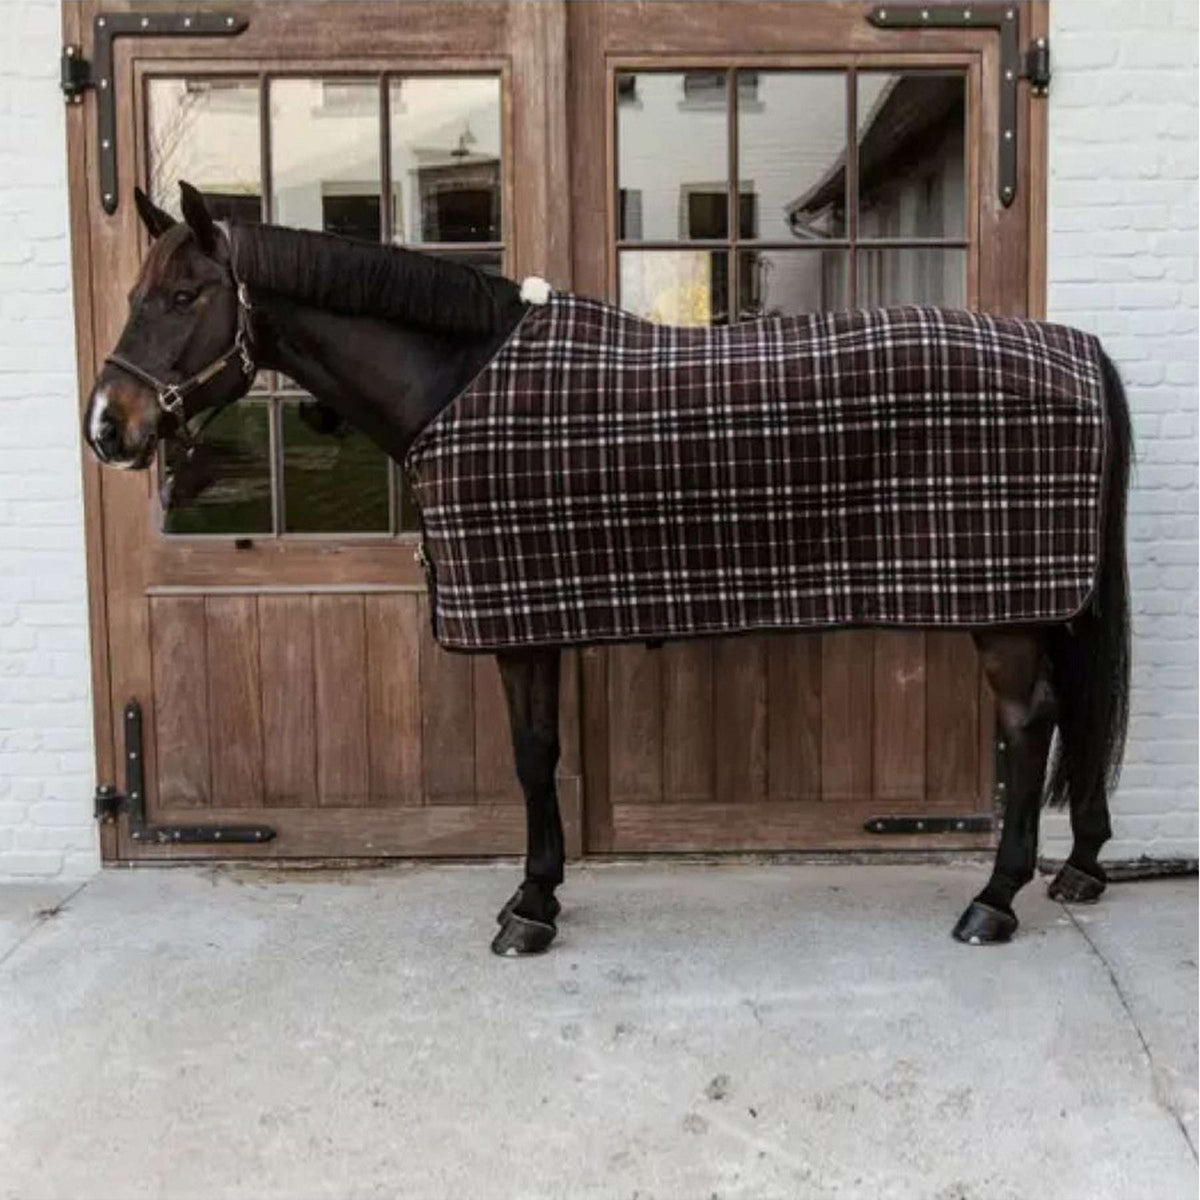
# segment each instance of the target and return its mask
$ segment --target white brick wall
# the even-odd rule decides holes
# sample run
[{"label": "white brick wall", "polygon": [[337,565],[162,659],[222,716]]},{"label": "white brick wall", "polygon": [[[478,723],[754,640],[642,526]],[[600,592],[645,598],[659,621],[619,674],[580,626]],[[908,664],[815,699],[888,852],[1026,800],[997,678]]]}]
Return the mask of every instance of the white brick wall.
[{"label": "white brick wall", "polygon": [[[1124,783],[1116,800],[1113,858],[1197,856],[1197,20],[1195,0],[1052,0],[1053,81],[1050,103],[1049,315],[1101,335],[1128,383],[1140,458],[1131,505],[1130,546],[1135,608],[1134,718]],[[63,133],[63,104],[57,88],[58,0],[6,0],[0,52],[0,877],[85,874],[99,862],[89,804],[93,785],[83,548]],[[1063,853],[1062,820],[1048,818],[1047,853]]]},{"label": "white brick wall", "polygon": [[89,802],[94,786],[84,552],[76,403],[75,357],[67,212],[63,101],[56,82],[61,37],[58,0],[3,4],[4,35],[0,40],[0,877],[89,875],[100,862]]},{"label": "white brick wall", "polygon": [[[1097,333],[1122,373],[1132,411],[1138,459],[1130,501],[1129,546],[1134,619],[1134,681],[1130,740],[1122,782],[1113,803],[1114,839],[1105,851],[1109,859],[1197,857],[1197,503],[1198,407],[1197,362],[1197,7],[1194,0],[1051,0],[1052,87],[1049,103],[1048,316]],[[1047,817],[1046,854],[1061,857],[1069,846],[1064,819]]]}]

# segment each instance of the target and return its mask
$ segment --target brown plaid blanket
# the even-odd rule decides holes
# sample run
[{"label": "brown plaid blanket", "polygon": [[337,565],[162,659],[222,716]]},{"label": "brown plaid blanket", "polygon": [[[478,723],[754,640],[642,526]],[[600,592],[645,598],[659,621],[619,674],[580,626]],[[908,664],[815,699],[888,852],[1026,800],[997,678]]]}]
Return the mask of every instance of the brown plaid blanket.
[{"label": "brown plaid blanket", "polygon": [[1067,620],[1086,603],[1098,568],[1105,425],[1098,343],[1075,329],[1030,320],[920,307],[769,318],[719,329],[656,326],[601,303],[557,293],[533,308],[481,374],[417,436],[405,463],[422,519],[436,638],[447,648],[465,650],[649,640],[750,630],[872,626],[952,627]]}]

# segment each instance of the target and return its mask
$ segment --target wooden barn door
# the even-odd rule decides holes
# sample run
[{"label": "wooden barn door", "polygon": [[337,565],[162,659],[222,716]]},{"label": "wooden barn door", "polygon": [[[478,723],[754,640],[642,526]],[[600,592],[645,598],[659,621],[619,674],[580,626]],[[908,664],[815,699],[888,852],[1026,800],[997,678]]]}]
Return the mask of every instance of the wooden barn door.
[{"label": "wooden barn door", "polygon": [[[162,502],[156,474],[104,471],[85,458],[100,779],[126,791],[136,739],[126,705],[140,704],[143,790],[149,822],[179,826],[267,823],[278,835],[265,845],[154,843],[134,838],[126,818],[103,831],[106,858],[248,854],[289,857],[509,853],[524,849],[524,825],[495,660],[447,655],[432,643],[412,510],[394,467],[358,433],[334,428],[291,380],[262,372],[252,395],[210,426],[199,477]],[[513,275],[540,272],[563,284],[566,267],[562,9],[542,4],[241,3],[229,9],[250,22],[239,36],[175,36],[189,4],[154,5],[150,27],[116,37],[111,75],[101,86],[116,98],[117,205],[106,212],[94,92],[68,112],[80,370],[85,389],[126,318],[125,298],[147,244],[131,203],[134,182],[175,210],[179,177],[203,188],[220,214],[415,245]],[[64,6],[65,39],[91,61],[113,16],[152,7],[105,0]],[[569,704],[562,796],[572,848],[579,851],[580,793]]]},{"label": "wooden barn door", "polygon": [[[1013,204],[1002,203],[998,173],[1000,40],[995,30],[926,28],[904,32],[871,26],[868,4],[609,4],[570,6],[574,286],[582,293],[606,296],[645,316],[674,323],[721,323],[766,313],[924,302],[1026,312],[1034,188],[1023,164]],[[876,835],[863,828],[875,816],[988,816],[993,804],[994,716],[971,639],[960,633],[854,631],[586,650],[582,656],[582,723],[588,847],[596,851],[969,847],[989,844],[991,833]],[[1025,40],[1045,8],[1015,5]],[[1022,93],[1016,138],[1031,137],[1027,97]],[[1005,19],[1002,6],[984,5],[974,16]],[[1032,156],[1021,139],[1020,164]]]}]

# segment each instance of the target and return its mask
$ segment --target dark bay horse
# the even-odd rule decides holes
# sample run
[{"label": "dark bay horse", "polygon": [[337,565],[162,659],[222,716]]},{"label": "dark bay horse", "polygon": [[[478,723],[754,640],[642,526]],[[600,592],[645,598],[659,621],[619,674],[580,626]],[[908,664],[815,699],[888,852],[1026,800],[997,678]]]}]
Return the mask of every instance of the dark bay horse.
[{"label": "dark bay horse", "polygon": [[[183,222],[177,223],[138,191],[137,207],[155,242],[132,292],[127,325],[94,384],[84,420],[86,440],[103,464],[137,470],[150,466],[160,438],[187,438],[190,419],[244,397],[257,367],[282,370],[401,462],[414,438],[486,365],[520,322],[532,297],[513,282],[414,252],[365,244],[321,234],[278,229],[265,238],[253,228],[216,223],[197,190],[181,183]],[[1069,805],[1074,849],[1049,888],[1052,898],[1079,902],[1096,900],[1107,883],[1097,855],[1111,835],[1108,801],[1122,757],[1128,713],[1129,613],[1125,555],[1125,510],[1132,445],[1127,403],[1116,370],[1102,358],[1108,435],[1099,580],[1087,607],[1068,623],[972,630],[997,706],[1008,749],[1007,793],[1002,833],[992,876],[953,928],[957,939],[974,945],[1007,941],[1017,929],[1013,897],[1035,874],[1041,802]],[[528,807],[525,879],[501,911],[493,949],[504,955],[542,951],[552,942],[560,909],[555,893],[563,879],[564,841],[557,800],[559,650],[538,648],[496,654],[509,709],[516,768]]]}]

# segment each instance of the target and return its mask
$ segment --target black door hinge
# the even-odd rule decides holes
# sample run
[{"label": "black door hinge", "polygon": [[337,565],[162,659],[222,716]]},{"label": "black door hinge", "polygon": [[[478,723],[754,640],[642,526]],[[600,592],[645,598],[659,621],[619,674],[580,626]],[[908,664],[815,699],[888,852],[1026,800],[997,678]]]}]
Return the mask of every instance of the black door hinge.
[{"label": "black door hinge", "polygon": [[126,792],[122,794],[111,784],[98,785],[95,795],[95,818],[105,824],[115,823],[121,813],[126,813],[128,834],[131,841],[140,844],[259,844],[274,840],[276,829],[266,825],[156,825],[147,822],[145,808],[145,780],[141,705],[132,699],[126,706],[124,712]]},{"label": "black door hinge", "polygon": [[1049,43],[1047,38],[1036,38],[1022,55],[1019,40],[1019,5],[1013,0],[1009,3],[921,4],[905,3],[878,5],[867,14],[867,20],[878,28],[897,29],[991,29],[1000,35],[998,158],[998,181],[999,201],[1008,208],[1016,198],[1018,173],[1017,146],[1018,121],[1017,84],[1020,79],[1028,79],[1033,96],[1047,96],[1050,79]]},{"label": "black door hinge", "polygon": [[119,201],[117,170],[116,83],[113,68],[113,40],[122,36],[229,36],[239,34],[249,26],[248,18],[228,13],[193,11],[147,11],[143,12],[104,12],[96,15],[93,22],[93,59],[89,62],[79,45],[63,45],[60,62],[60,86],[67,104],[81,104],[85,90],[94,89],[97,95],[98,160],[102,206],[108,214],[115,212]]}]

